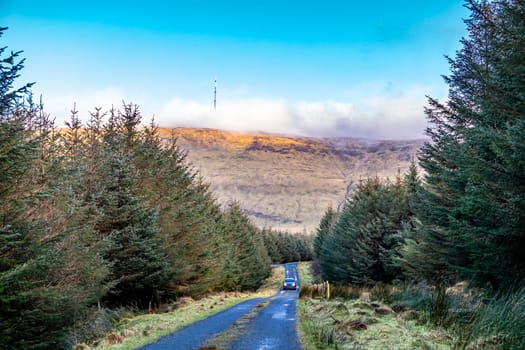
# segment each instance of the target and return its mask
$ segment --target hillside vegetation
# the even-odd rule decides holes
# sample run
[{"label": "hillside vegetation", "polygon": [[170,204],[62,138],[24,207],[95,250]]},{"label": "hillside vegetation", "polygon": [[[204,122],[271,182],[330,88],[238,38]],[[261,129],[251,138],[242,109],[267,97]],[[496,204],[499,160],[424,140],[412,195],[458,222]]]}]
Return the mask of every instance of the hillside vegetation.
[{"label": "hillside vegetation", "polygon": [[234,198],[240,202],[248,215],[257,226],[296,231],[313,231],[317,225],[323,212],[329,207],[336,209],[343,203],[347,194],[353,190],[360,179],[373,176],[394,178],[397,174],[405,172],[424,141],[378,141],[347,138],[313,138],[258,134],[237,133],[210,129],[171,128],[160,128],[159,133],[166,141],[176,137],[178,146],[188,151],[188,159],[211,184],[211,189],[216,195],[220,203],[227,203]]}]

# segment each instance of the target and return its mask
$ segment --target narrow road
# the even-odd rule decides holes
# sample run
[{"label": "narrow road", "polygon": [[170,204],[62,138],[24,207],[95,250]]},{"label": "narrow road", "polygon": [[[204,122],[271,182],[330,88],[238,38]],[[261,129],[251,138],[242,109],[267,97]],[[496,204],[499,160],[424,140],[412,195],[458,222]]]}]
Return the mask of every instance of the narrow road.
[{"label": "narrow road", "polygon": [[296,302],[298,291],[288,290],[286,291],[280,291],[276,296],[272,297],[269,305],[262,309],[256,317],[250,321],[245,332],[232,343],[229,349],[236,350],[246,350],[250,349],[257,350],[281,349],[292,350],[300,350],[301,347],[297,333],[296,324]]},{"label": "narrow road", "polygon": [[[142,350],[166,350],[170,349],[183,350],[194,350],[207,346],[214,349],[215,340],[220,338],[224,334],[235,334],[228,338],[228,345],[222,343],[220,347],[235,350],[265,350],[276,349],[297,350],[301,349],[296,326],[296,302],[298,295],[299,286],[297,290],[280,290],[275,296],[266,299],[262,298],[249,300],[189,326],[173,334],[160,339],[156,342],[140,348]],[[296,264],[285,264],[285,278],[291,277],[299,281]],[[244,317],[245,322],[239,322]]]},{"label": "narrow road", "polygon": [[[296,323],[296,303],[298,295],[299,285],[296,290],[281,290],[273,297],[269,299],[269,304],[258,312],[241,331],[239,336],[228,345],[228,349],[235,350],[268,350],[273,349],[300,350],[301,347],[297,332]],[[295,264],[285,264],[285,278],[294,278],[299,283],[299,277]]]},{"label": "narrow road", "polygon": [[253,309],[257,305],[265,299],[263,297],[246,301],[186,327],[172,334],[162,338],[155,342],[140,348],[140,350],[190,350],[197,349],[205,344],[209,338],[228,329],[235,321]]}]

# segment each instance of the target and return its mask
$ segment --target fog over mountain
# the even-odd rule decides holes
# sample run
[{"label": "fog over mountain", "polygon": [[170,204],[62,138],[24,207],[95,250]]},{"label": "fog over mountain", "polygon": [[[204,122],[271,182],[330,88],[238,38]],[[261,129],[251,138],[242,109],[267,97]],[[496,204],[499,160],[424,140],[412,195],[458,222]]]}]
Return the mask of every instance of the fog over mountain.
[{"label": "fog over mountain", "polygon": [[404,90],[398,88],[391,91],[381,84],[361,86],[371,96],[355,90],[349,102],[331,100],[290,102],[282,99],[268,98],[229,98],[218,101],[217,110],[213,109],[210,102],[173,98],[163,105],[161,111],[155,114],[160,116],[158,120],[161,125],[169,126],[173,125],[194,128],[211,128],[244,132],[262,129],[266,132],[321,137],[341,137],[349,135],[353,137],[376,139],[392,139],[401,140],[422,138],[428,125],[424,110],[428,88],[413,86]]}]

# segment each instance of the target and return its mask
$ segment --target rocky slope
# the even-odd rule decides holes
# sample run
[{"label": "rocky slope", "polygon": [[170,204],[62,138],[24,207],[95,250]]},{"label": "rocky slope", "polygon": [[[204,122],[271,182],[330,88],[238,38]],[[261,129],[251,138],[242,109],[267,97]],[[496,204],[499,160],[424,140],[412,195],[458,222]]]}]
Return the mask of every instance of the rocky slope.
[{"label": "rocky slope", "polygon": [[169,128],[160,128],[159,132],[163,138],[177,137],[177,142],[181,148],[188,150],[188,159],[210,184],[213,191],[221,203],[226,203],[231,200],[238,200],[257,225],[293,231],[314,231],[327,207],[338,208],[356,183],[361,179],[371,176],[388,177],[393,178],[399,173],[403,174],[423,143],[423,140],[403,141],[376,141],[347,138],[313,138],[263,134],[246,134],[207,129]]}]

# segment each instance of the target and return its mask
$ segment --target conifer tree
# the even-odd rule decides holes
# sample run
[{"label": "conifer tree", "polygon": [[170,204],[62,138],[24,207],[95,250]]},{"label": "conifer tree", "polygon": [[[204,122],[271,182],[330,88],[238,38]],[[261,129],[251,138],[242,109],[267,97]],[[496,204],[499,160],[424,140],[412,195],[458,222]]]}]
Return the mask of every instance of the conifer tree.
[{"label": "conifer tree", "polygon": [[283,257],[279,249],[278,243],[276,235],[272,230],[268,228],[264,228],[261,233],[263,237],[265,246],[267,250],[268,254],[270,258],[273,263],[283,263]]},{"label": "conifer tree", "polygon": [[326,238],[330,235],[334,225],[337,220],[337,214],[330,206],[323,216],[317,229],[313,244],[314,246],[314,255],[318,258],[321,256],[322,248]]},{"label": "conifer tree", "polygon": [[156,210],[148,207],[147,202],[137,194],[136,185],[137,171],[133,164],[134,150],[137,134],[136,129],[140,122],[138,110],[128,106],[121,111],[110,110],[110,118],[103,135],[104,156],[99,169],[103,180],[102,195],[97,198],[97,206],[101,215],[96,222],[96,229],[101,237],[107,237],[110,242],[109,247],[104,253],[104,257],[110,265],[110,282],[114,284],[106,297],[112,303],[124,304],[137,302],[144,303],[158,300],[160,290],[164,289],[168,279],[166,253],[163,240],[159,233],[157,222],[158,215]]},{"label": "conifer tree", "polygon": [[155,210],[149,209],[133,192],[133,182],[132,171],[129,159],[123,154],[117,153],[108,160],[106,175],[108,179],[100,205],[103,214],[97,224],[97,228],[100,234],[108,236],[111,242],[110,248],[105,252],[105,257],[111,267],[111,279],[115,286],[111,288],[108,299],[113,302],[125,303],[152,300],[157,300],[157,293],[166,281],[165,271],[166,263],[162,242],[159,236],[156,221],[157,216]]},{"label": "conifer tree", "polygon": [[95,303],[103,292],[102,281],[106,274],[95,251],[89,251],[76,234],[81,231],[65,212],[74,213],[69,197],[65,191],[68,187],[60,173],[60,154],[56,149],[52,123],[42,107],[32,104],[27,85],[19,89],[11,90],[15,79],[19,74],[23,61],[16,62],[18,52],[0,61],[0,156],[0,223],[0,348],[31,349],[61,348],[73,323],[82,320],[91,304]]},{"label": "conifer tree", "polygon": [[[31,285],[36,284],[37,288],[42,287],[42,279],[35,283],[35,277],[42,273],[47,274],[48,268],[44,262],[37,259],[40,249],[38,243],[34,241],[35,227],[27,218],[25,202],[32,200],[28,192],[30,182],[28,178],[33,162],[37,157],[38,140],[31,136],[25,126],[31,112],[22,99],[28,96],[30,84],[26,84],[21,88],[13,89],[13,84],[23,66],[23,60],[17,62],[20,51],[1,58],[0,63],[0,223],[0,347],[6,348],[10,347],[21,348],[28,342],[28,348],[48,345],[39,337],[33,341],[28,339],[36,333],[22,322],[19,316],[22,311],[31,312],[30,316],[34,316],[33,323],[49,325],[48,319],[30,304],[37,300],[35,289]],[[51,342],[56,341],[56,334],[50,334]],[[4,34],[5,28],[0,28],[0,37]],[[0,55],[4,54],[6,47],[1,47]],[[52,325],[50,330],[55,331]]]},{"label": "conifer tree", "polygon": [[432,139],[421,150],[420,163],[426,173],[426,190],[421,195],[422,203],[417,213],[421,228],[418,233],[420,244],[414,244],[405,259],[418,267],[414,272],[424,276],[434,270],[433,277],[454,276],[468,277],[484,284],[489,283],[496,288],[523,278],[525,269],[522,253],[525,246],[524,226],[525,222],[525,166],[524,161],[525,99],[522,92],[525,88],[525,36],[523,16],[525,9],[523,2],[510,0],[488,1],[471,1],[467,2],[472,16],[466,21],[469,37],[462,40],[462,49],[450,60],[451,74],[444,79],[449,86],[449,99],[445,104],[431,98],[426,112],[432,125],[426,132]]},{"label": "conifer tree", "polygon": [[291,234],[290,235],[294,243],[296,251],[298,252],[299,257],[299,261],[309,261],[313,259],[313,238],[304,231],[303,233]]},{"label": "conifer tree", "polygon": [[209,190],[209,186],[202,181],[186,162],[186,153],[178,147],[174,139],[162,139],[158,136],[154,123],[144,129],[140,142],[135,145],[134,164],[139,169],[136,187],[152,207],[158,208],[159,212],[158,223],[159,231],[165,242],[171,278],[167,293],[176,295],[181,293],[200,294],[218,288],[223,284],[221,280],[224,258],[222,251],[226,250],[221,232],[222,228],[222,214],[219,206]]},{"label": "conifer tree", "polygon": [[301,233],[291,233],[284,231],[269,229],[267,228],[262,230],[261,234],[262,234],[265,246],[273,263],[284,263],[298,261],[308,261],[313,259],[313,238],[305,232]]},{"label": "conifer tree", "polygon": [[351,280],[347,270],[348,264],[351,260],[351,252],[353,241],[350,235],[350,229],[352,221],[351,214],[348,209],[350,203],[346,203],[335,224],[333,229],[324,239],[321,248],[319,256],[318,256],[323,278],[332,282],[340,284],[350,284]]},{"label": "conifer tree", "polygon": [[358,285],[370,285],[376,282],[390,282],[394,279],[400,278],[400,267],[395,263],[403,242],[403,229],[410,220],[405,182],[398,176],[393,184],[389,181],[383,182],[376,178],[367,179],[359,183],[355,191],[339,215],[338,219],[328,236],[324,240],[319,257],[323,277],[335,283]]},{"label": "conifer tree", "polygon": [[252,290],[258,288],[264,279],[269,275],[271,262],[263,243],[262,238],[258,230],[250,221],[237,202],[231,202],[224,215],[225,229],[226,239],[232,250],[233,257],[236,261],[235,268],[238,269],[238,289],[243,289]]}]

